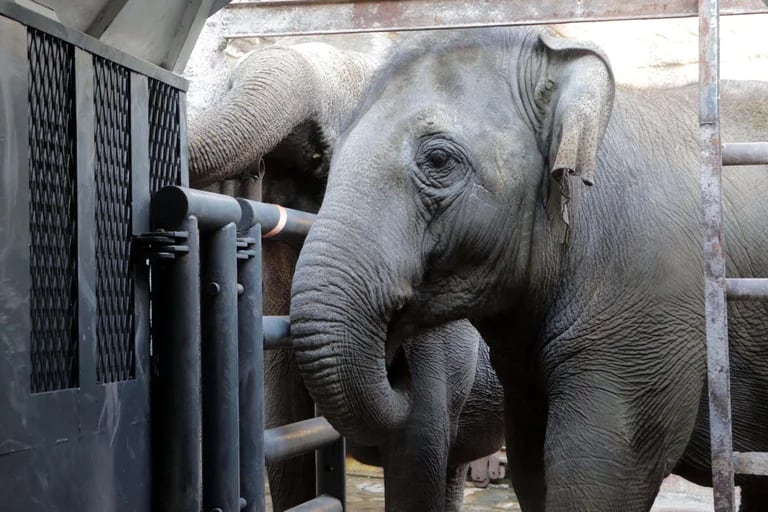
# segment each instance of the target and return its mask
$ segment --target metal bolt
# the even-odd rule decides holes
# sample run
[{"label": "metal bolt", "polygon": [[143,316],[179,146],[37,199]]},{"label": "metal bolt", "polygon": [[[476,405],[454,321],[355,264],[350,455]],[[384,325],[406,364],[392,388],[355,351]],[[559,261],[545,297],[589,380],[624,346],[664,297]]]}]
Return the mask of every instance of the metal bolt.
[{"label": "metal bolt", "polygon": [[240,283],[237,283],[236,287],[237,291],[237,295],[239,296],[244,294],[245,290],[244,286]]},{"label": "metal bolt", "polygon": [[214,296],[220,293],[221,289],[221,286],[216,282],[210,282],[206,284],[205,289],[206,294],[210,296]]}]

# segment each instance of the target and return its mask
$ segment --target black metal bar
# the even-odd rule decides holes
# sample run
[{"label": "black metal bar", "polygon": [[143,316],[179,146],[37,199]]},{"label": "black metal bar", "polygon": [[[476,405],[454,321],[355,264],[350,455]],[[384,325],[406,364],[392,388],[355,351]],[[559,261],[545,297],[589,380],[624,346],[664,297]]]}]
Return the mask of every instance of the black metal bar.
[{"label": "black metal bar", "polygon": [[301,211],[285,208],[281,206],[238,198],[242,210],[242,214],[238,226],[239,231],[243,231],[258,223],[262,226],[262,237],[267,238],[281,239],[290,238],[303,238],[307,235],[316,215]]},{"label": "black metal bar", "polygon": [[699,0],[699,80],[700,94],[699,117],[701,160],[702,213],[704,228],[705,309],[711,451],[714,503],[716,512],[732,512],[735,507],[732,443],[729,358],[728,351],[725,264],[721,179],[722,162],[720,132],[719,49],[719,0]]},{"label": "black metal bar", "polygon": [[264,316],[263,322],[264,349],[268,350],[286,348],[290,347],[290,321],[288,316]]},{"label": "black metal bar", "polygon": [[749,475],[764,476],[768,475],[768,452],[754,452],[744,453],[734,452],[733,457],[734,465],[736,474],[745,475]]},{"label": "black metal bar", "polygon": [[[200,275],[202,291],[202,343],[203,457],[203,509],[209,511],[218,508],[226,512],[239,510],[239,494],[240,490],[239,467],[238,362],[236,236],[235,223],[230,223],[206,234],[203,240],[202,270]],[[211,195],[211,209],[203,203],[188,202],[202,209],[218,220],[226,209],[226,205]],[[184,196],[194,199],[195,193]]]},{"label": "black metal bar", "polygon": [[201,511],[202,503],[200,492],[202,487],[201,458],[202,415],[200,381],[201,373],[200,348],[200,268],[197,218],[189,217],[177,228],[188,233],[188,253],[171,260],[158,260],[152,268],[152,336],[153,358],[152,399],[153,447],[153,509],[171,512]]},{"label": "black metal bar", "polygon": [[727,297],[731,300],[743,300],[768,301],[768,278],[726,278],[727,288]]},{"label": "black metal bar", "polygon": [[753,165],[768,165],[768,142],[745,142],[743,143],[727,143],[722,145],[722,155],[723,165],[730,166]]},{"label": "black metal bar", "polygon": [[185,218],[192,215],[197,216],[200,230],[217,229],[231,222],[237,223],[240,219],[241,213],[240,205],[235,199],[224,195],[195,190],[178,186],[167,186],[158,191],[153,197],[151,204],[152,216],[155,221],[163,225],[175,225]]},{"label": "black metal bar", "polygon": [[264,425],[264,371],[262,309],[262,274],[260,226],[256,225],[248,232],[249,244],[248,250],[253,256],[239,259],[238,270],[238,282],[242,287],[242,293],[239,297],[238,310],[239,380],[240,452],[240,484],[241,496],[246,502],[245,512],[260,512],[265,510]]},{"label": "black metal bar", "polygon": [[330,496],[318,496],[317,498],[291,508],[285,512],[343,512],[344,508],[342,502],[335,498]]},{"label": "black metal bar", "polygon": [[343,509],[346,502],[345,469],[345,439],[342,436],[330,445],[323,446],[316,451],[316,486],[318,495],[326,495],[331,496],[339,500]]},{"label": "black metal bar", "polygon": [[79,97],[76,105],[77,147],[75,152],[77,160],[77,242],[78,302],[77,311],[79,319],[79,375],[78,384],[81,389],[92,392],[97,383],[96,361],[97,357],[96,321],[98,309],[97,298],[93,291],[97,289],[96,238],[96,192],[95,175],[96,147],[94,138],[95,126],[93,57],[81,50],[75,49],[75,68],[76,90]]},{"label": "black metal bar", "polygon": [[287,425],[266,430],[264,435],[265,449],[265,459],[267,463],[277,462],[312,451],[320,447],[333,442],[340,438],[340,434],[330,425],[325,418],[317,417]]}]

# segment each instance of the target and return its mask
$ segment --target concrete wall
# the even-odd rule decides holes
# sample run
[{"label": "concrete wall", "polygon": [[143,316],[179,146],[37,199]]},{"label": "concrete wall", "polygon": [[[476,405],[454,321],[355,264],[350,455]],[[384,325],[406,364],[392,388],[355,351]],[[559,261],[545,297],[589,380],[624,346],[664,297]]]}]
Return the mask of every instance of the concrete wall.
[{"label": "concrete wall", "polygon": [[[606,51],[612,63],[617,81],[639,86],[674,85],[696,81],[698,76],[698,23],[696,19],[677,19],[566,24],[554,26],[555,30],[564,36],[595,41]],[[223,92],[228,71],[245,53],[266,44],[272,44],[276,40],[267,38],[227,39],[228,28],[218,14],[209,18],[185,71],[185,75],[192,81],[189,93],[189,110],[193,113]],[[765,37],[768,15],[724,16],[721,21],[721,78],[768,80],[768,47]],[[286,38],[285,43],[320,39],[331,44],[367,51],[383,52],[398,36],[393,33],[382,34],[338,35],[322,37]]]}]

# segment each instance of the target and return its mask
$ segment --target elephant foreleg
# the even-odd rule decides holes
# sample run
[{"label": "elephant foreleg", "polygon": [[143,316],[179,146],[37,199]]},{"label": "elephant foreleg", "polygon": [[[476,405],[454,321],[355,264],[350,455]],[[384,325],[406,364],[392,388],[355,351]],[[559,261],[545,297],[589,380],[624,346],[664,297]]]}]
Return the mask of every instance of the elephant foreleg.
[{"label": "elephant foreleg", "polygon": [[444,510],[447,512],[459,512],[463,501],[464,493],[464,487],[469,464],[461,464],[463,465],[453,466],[448,468],[447,475],[445,493],[445,501]]},{"label": "elephant foreleg", "polygon": [[[304,386],[294,362],[292,353],[288,350],[265,351],[265,422],[268,429],[314,417],[314,404]],[[274,511],[279,512],[315,498],[315,468],[314,453],[267,466],[270,493]]]},{"label": "elephant foreleg", "polygon": [[[667,456],[674,457],[663,444],[670,427],[661,414],[657,414],[658,421],[652,425],[637,425],[632,422],[632,411],[621,393],[593,385],[588,387],[582,382],[568,382],[549,404],[544,455],[546,474],[546,512],[646,512],[650,509],[666,472],[664,462]],[[672,429],[683,430],[678,426],[673,424]]]}]

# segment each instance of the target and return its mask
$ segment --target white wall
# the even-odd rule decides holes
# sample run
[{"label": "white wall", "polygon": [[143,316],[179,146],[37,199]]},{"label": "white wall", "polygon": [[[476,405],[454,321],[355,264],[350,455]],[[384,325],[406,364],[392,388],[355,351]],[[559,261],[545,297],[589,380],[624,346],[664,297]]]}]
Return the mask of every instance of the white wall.
[{"label": "white wall", "polygon": [[[611,60],[617,81],[642,86],[661,85],[668,86],[697,81],[698,74],[698,21],[694,18],[680,19],[580,23],[556,25],[555,30],[564,36],[592,40],[604,49]],[[276,40],[267,38],[227,39],[228,29],[219,13],[209,19],[194,50],[184,75],[192,81],[188,98],[191,113],[198,110],[224,91],[227,72],[243,54],[265,44],[271,44]],[[721,17],[721,78],[768,80],[768,40],[765,35],[768,28],[768,14]],[[398,36],[392,33],[318,37],[290,38],[285,42],[292,42],[321,39],[335,45],[356,48],[362,51],[382,51]]]}]

